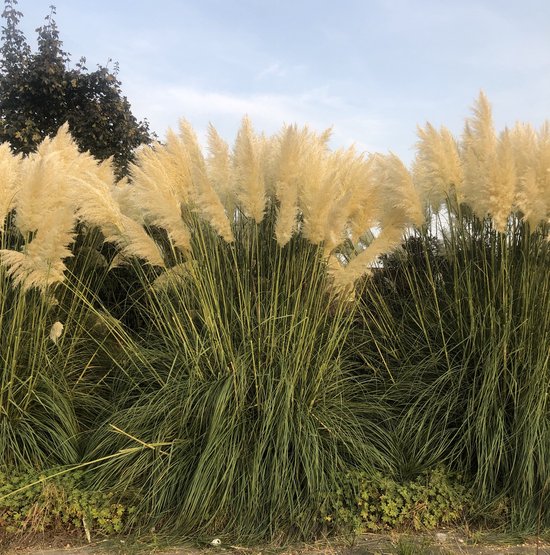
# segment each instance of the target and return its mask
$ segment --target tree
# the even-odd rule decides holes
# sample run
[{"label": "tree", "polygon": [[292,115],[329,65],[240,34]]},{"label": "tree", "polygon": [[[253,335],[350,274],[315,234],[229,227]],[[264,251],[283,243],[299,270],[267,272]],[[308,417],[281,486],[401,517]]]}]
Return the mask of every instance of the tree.
[{"label": "tree", "polygon": [[151,142],[152,138],[147,121],[138,121],[131,112],[130,104],[121,91],[121,82],[117,79],[118,65],[111,71],[105,66],[98,66],[97,71],[89,72],[85,66],[86,58],[82,58],[74,67],[70,67],[70,54],[64,51],[55,20],[55,6],[50,6],[50,13],[45,19],[45,24],[36,30],[38,34],[38,49],[33,53],[18,25],[23,14],[16,9],[17,0],[4,0],[4,10],[2,15],[6,23],[2,28],[2,44],[0,51],[0,142],[9,142],[15,152],[29,153],[47,136],[55,132],[63,123],[68,122],[70,131],[81,150],[90,152],[100,160],[113,156],[118,175],[124,175],[135,148],[141,144]]}]

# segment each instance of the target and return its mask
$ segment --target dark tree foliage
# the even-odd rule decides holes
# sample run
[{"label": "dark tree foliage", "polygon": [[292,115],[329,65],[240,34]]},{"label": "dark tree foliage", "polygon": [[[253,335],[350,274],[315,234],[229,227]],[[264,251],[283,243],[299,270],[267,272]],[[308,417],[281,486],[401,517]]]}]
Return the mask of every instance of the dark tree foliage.
[{"label": "dark tree foliage", "polygon": [[100,65],[96,71],[88,72],[83,57],[74,67],[70,67],[70,55],[62,49],[62,44],[54,17],[56,7],[50,6],[51,12],[45,19],[45,24],[36,30],[38,35],[38,49],[33,53],[18,25],[23,14],[16,9],[17,0],[4,0],[1,55],[0,67],[0,142],[9,142],[15,152],[29,153],[47,136],[55,132],[63,123],[68,122],[71,133],[81,150],[90,152],[99,159],[105,159],[113,155],[118,174],[124,175],[135,148],[141,144],[152,142],[147,121],[139,121],[132,115],[129,102],[121,93],[121,82],[117,79],[118,65],[112,71]]}]

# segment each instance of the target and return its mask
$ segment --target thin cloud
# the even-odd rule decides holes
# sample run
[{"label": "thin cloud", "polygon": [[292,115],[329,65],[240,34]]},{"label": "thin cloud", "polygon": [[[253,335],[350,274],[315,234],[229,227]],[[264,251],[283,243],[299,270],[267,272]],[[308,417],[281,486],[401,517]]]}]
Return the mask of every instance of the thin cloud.
[{"label": "thin cloud", "polygon": [[381,118],[374,114],[363,113],[357,106],[349,105],[343,98],[330,94],[327,87],[308,90],[297,95],[275,94],[240,94],[207,90],[184,86],[158,87],[141,87],[132,87],[131,95],[134,112],[146,114],[153,129],[162,137],[168,127],[175,128],[182,117],[191,122],[200,134],[205,132],[210,120],[226,138],[230,139],[235,133],[243,116],[248,114],[257,130],[272,133],[277,132],[284,123],[306,124],[319,131],[332,127],[332,146],[336,148],[354,145],[361,151],[385,151],[396,144],[391,142],[401,130],[395,120]]},{"label": "thin cloud", "polygon": [[271,64],[267,67],[259,72],[256,79],[263,79],[267,77],[285,77],[287,74],[287,70],[278,62],[276,62]]}]

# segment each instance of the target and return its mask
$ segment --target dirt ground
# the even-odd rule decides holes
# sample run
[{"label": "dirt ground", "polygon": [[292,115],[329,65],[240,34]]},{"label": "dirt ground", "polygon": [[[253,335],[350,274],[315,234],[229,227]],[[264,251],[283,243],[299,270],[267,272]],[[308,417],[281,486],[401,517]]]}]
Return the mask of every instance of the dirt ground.
[{"label": "dirt ground", "polygon": [[169,546],[164,542],[154,542],[144,543],[118,539],[92,541],[90,544],[82,544],[80,539],[56,537],[50,538],[30,537],[18,539],[9,543],[0,541],[0,554],[5,555],[144,555],[148,554],[163,555],[454,555],[550,555],[550,543],[537,543],[534,538],[525,542],[512,544],[510,538],[492,538],[493,544],[482,538],[475,541],[471,538],[467,539],[459,533],[448,531],[441,531],[428,535],[391,535],[367,534],[349,541],[344,538],[322,541],[312,544],[295,545],[282,547],[272,546],[249,547],[225,544],[218,546],[212,546],[207,543],[203,547],[191,546]]}]

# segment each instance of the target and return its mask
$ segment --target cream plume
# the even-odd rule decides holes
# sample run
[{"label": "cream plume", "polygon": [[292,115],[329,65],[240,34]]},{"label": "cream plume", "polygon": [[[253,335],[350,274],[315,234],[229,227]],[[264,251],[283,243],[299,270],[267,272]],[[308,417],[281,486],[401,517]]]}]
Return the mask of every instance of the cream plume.
[{"label": "cream plume", "polygon": [[382,202],[382,194],[376,186],[374,179],[373,168],[374,160],[373,156],[369,156],[366,160],[362,159],[360,163],[361,168],[357,170],[354,179],[356,183],[349,201],[348,233],[351,240],[355,243],[367,232],[372,228],[378,225],[381,218]]},{"label": "cream plume", "polygon": [[515,164],[515,157],[513,139],[518,133],[512,134],[506,129],[497,139],[493,126],[490,106],[484,94],[480,93],[479,98],[474,108],[474,118],[467,120],[463,137],[462,157],[464,170],[464,177],[462,195],[462,200],[469,204],[477,215],[481,218],[491,216],[497,230],[504,231],[506,227],[508,218],[516,203],[516,196],[517,178]]},{"label": "cream plume", "polygon": [[43,221],[44,215],[56,210],[60,205],[68,206],[72,205],[72,197],[70,193],[68,175],[64,172],[59,156],[54,151],[43,158],[38,154],[33,154],[25,158],[21,162],[20,186],[17,192],[15,201],[16,205],[16,225],[23,234],[34,232],[38,229]]},{"label": "cream plume", "polygon": [[311,141],[301,156],[301,178],[299,184],[300,209],[302,213],[303,219],[301,231],[304,237],[314,244],[319,244],[324,240],[328,213],[332,196],[334,184],[331,180],[331,175],[334,171],[333,160],[328,156],[324,145]]},{"label": "cream plume", "polygon": [[538,133],[529,124],[517,123],[510,129],[506,129],[497,136],[493,124],[491,108],[485,95],[481,92],[473,108],[473,117],[467,119],[460,143],[457,145],[449,132],[443,127],[439,133],[428,123],[424,129],[420,129],[415,162],[413,167],[415,184],[426,202],[430,203],[435,210],[455,186],[458,201],[468,205],[479,218],[491,217],[495,229],[502,232],[506,230],[510,215],[515,212],[529,222],[533,231],[542,222],[549,222],[550,189],[549,182],[550,153],[549,126],[547,121]]},{"label": "cream plume", "polygon": [[194,201],[194,189],[190,156],[183,140],[171,129],[169,129],[166,136],[166,140],[165,144],[157,149],[157,158],[158,162],[165,169],[168,180],[167,184],[171,189],[182,205],[188,205]]},{"label": "cream plume", "polygon": [[[346,150],[337,151],[332,155],[335,172],[330,178],[335,187],[332,195],[333,201],[328,203],[330,208],[326,217],[325,233],[323,241],[325,253],[329,254],[346,239],[353,235],[353,229],[358,228],[361,206],[364,210],[370,192],[371,182],[370,164],[365,161],[362,155],[358,155],[353,147]],[[361,233],[366,230],[362,228]]]},{"label": "cream plume", "polygon": [[485,95],[481,92],[473,109],[474,117],[466,120],[465,128],[462,137],[462,150],[461,155],[464,173],[464,177],[461,187],[457,189],[459,202],[465,202],[471,206],[479,217],[483,218],[491,212],[495,199],[497,175],[497,138],[493,126],[491,108]]},{"label": "cream plume", "polygon": [[521,146],[515,148],[517,161],[519,157],[518,151],[523,153],[519,163],[516,161],[520,175],[516,203],[523,216],[529,223],[533,232],[540,223],[550,223],[550,123],[546,122],[536,134],[531,128],[523,129],[524,133],[515,132],[515,139]]},{"label": "cream plume", "polygon": [[388,155],[374,155],[373,160],[373,178],[382,196],[381,202],[380,225],[384,227],[395,226],[403,229],[408,226],[420,226],[424,221],[424,215],[420,198],[412,180],[412,175],[399,158],[393,154]]},{"label": "cream plume", "polygon": [[131,166],[132,185],[136,205],[142,207],[145,223],[155,225],[166,230],[170,238],[176,247],[183,252],[188,252],[190,248],[190,234],[189,230],[182,220],[182,214],[181,201],[174,188],[173,183],[162,162],[165,156],[161,155],[162,147],[158,145],[153,148],[144,148],[138,154],[136,163]]},{"label": "cream plume", "polygon": [[152,238],[148,235],[143,227],[129,217],[122,216],[122,220],[123,228],[121,232],[116,232],[106,237],[106,241],[115,243],[121,250],[122,255],[126,257],[137,257],[154,266],[165,267],[164,259],[158,246]]},{"label": "cream plume", "polygon": [[233,154],[233,169],[235,178],[236,194],[240,207],[245,215],[252,218],[258,223],[263,220],[266,203],[266,196],[264,176],[261,170],[261,159],[259,149],[259,142],[253,131],[249,118],[244,117],[236,139]]},{"label": "cream plume", "polygon": [[289,242],[297,227],[298,201],[298,184],[300,176],[300,157],[302,152],[301,147],[304,140],[304,132],[298,133],[297,125],[284,127],[280,140],[275,188],[275,194],[278,201],[278,205],[275,232],[277,241],[281,247]]},{"label": "cream plume", "polygon": [[16,195],[19,187],[19,172],[21,157],[12,155],[9,143],[2,143],[0,146],[0,233],[2,232],[5,220],[7,216],[15,206]]},{"label": "cream plume", "polygon": [[97,227],[106,235],[113,233],[113,228],[119,231],[123,229],[122,213],[120,207],[113,194],[113,187],[112,182],[107,182],[100,178],[99,175],[89,172],[81,178],[74,180],[75,186],[72,191],[75,196],[74,203],[77,215],[80,220]]},{"label": "cream plume", "polygon": [[401,244],[404,231],[404,229],[397,226],[388,226],[381,231],[377,237],[373,239],[369,246],[352,259],[346,266],[332,267],[332,276],[335,289],[342,294],[349,293],[358,279],[370,272],[373,265],[379,256],[396,248]]},{"label": "cream plume", "polygon": [[71,207],[62,206],[56,210],[53,210],[44,214],[41,226],[39,227],[33,240],[25,245],[23,252],[7,250],[0,250],[1,261],[8,266],[7,273],[12,276],[15,285],[20,285],[25,291],[34,287],[44,291],[49,287],[63,281],[66,268],[64,260],[73,255],[68,246],[73,242],[74,214]]},{"label": "cream plume", "polygon": [[223,205],[215,190],[212,186],[208,178],[205,161],[200,148],[196,135],[188,122],[183,119],[180,123],[180,129],[182,138],[189,157],[191,173],[193,184],[193,196],[200,213],[226,241],[230,242],[234,240],[229,220],[226,213]]},{"label": "cream plume", "polygon": [[56,321],[52,326],[50,330],[49,339],[55,344],[57,344],[58,339],[60,338],[63,332],[64,327],[62,323],[58,321]]},{"label": "cream plume", "polygon": [[540,193],[540,197],[545,208],[546,214],[544,217],[543,213],[544,209],[541,209],[540,216],[534,216],[540,221],[546,221],[547,224],[550,224],[550,121],[545,121],[540,130],[537,136],[538,142],[538,161],[537,170]]},{"label": "cream plume", "polygon": [[424,202],[430,205],[433,210],[438,210],[451,194],[455,188],[461,189],[463,175],[457,142],[448,129],[443,126],[439,132],[428,122],[424,128],[418,128],[417,154],[413,167],[413,180]]},{"label": "cream plume", "polygon": [[137,204],[135,196],[135,189],[134,185],[130,184],[127,178],[123,178],[111,187],[111,194],[114,200],[117,204],[122,214],[131,218],[135,221],[142,225],[145,223],[143,208]]},{"label": "cream plume", "polygon": [[[397,156],[392,154],[387,156],[377,155],[371,157],[368,167],[372,173],[369,178],[370,199],[375,199],[379,209],[372,211],[372,218],[377,217],[377,225],[380,230],[378,234],[365,249],[346,264],[337,264],[334,259],[330,268],[334,283],[334,287],[343,294],[349,293],[352,289],[355,282],[362,276],[369,272],[372,266],[380,255],[388,252],[400,245],[404,233],[410,226],[419,225],[424,221],[422,208],[418,194],[413,184],[411,174]],[[377,195],[372,194],[372,187],[376,187]]]},{"label": "cream plume", "polygon": [[515,206],[516,197],[517,177],[512,144],[509,131],[507,129],[500,135],[497,146],[496,159],[497,164],[494,170],[495,180],[493,187],[493,194],[489,208],[489,213],[491,214],[496,230],[503,232],[506,230],[508,219]]},{"label": "cream plume", "polygon": [[208,127],[208,148],[209,154],[206,162],[209,179],[226,209],[228,214],[232,215],[234,211],[236,203],[236,199],[234,187],[233,172],[229,148],[228,144],[221,138],[211,123]]},{"label": "cream plume", "polygon": [[157,291],[164,291],[169,289],[172,287],[177,287],[182,280],[191,278],[197,267],[196,261],[191,260],[186,262],[178,264],[165,270],[165,271],[151,283],[151,288]]}]

